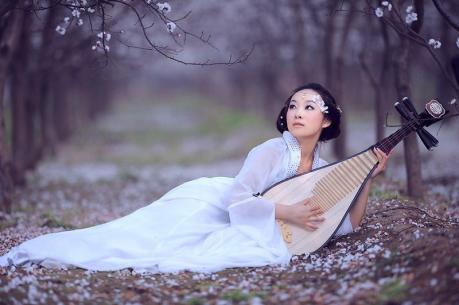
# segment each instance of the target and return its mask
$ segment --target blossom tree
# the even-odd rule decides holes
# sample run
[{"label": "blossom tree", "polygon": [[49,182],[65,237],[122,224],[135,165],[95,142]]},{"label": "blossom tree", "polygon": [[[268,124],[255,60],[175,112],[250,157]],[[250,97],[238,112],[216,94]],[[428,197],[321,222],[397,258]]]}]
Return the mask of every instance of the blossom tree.
[{"label": "blossom tree", "polygon": [[[443,62],[436,51],[442,47],[442,43],[438,39],[421,34],[421,29],[424,23],[425,3],[423,0],[416,0],[411,4],[406,4],[406,1],[375,1],[365,0],[366,4],[363,9],[357,9],[358,12],[374,18],[378,18],[383,25],[381,34],[382,34],[385,42],[388,43],[386,27],[393,29],[400,39],[396,52],[392,52],[394,64],[395,80],[397,99],[401,99],[405,96],[411,96],[410,77],[410,70],[409,63],[412,56],[412,50],[414,46],[422,47],[427,51],[457,96],[459,93],[459,85],[457,80],[455,81],[453,73],[447,67],[448,63]],[[406,169],[408,195],[415,197],[423,197],[424,193],[424,188],[422,180],[420,153],[418,148],[416,135],[412,134],[404,140],[404,150]],[[434,6],[448,25],[458,31],[459,27],[448,14],[445,9],[439,1],[433,0]],[[373,83],[375,88],[378,86],[368,67],[363,62],[363,66]],[[386,78],[382,76],[380,86],[383,86],[383,80]],[[452,97],[450,99],[454,102],[456,98]],[[459,36],[457,42],[459,48]],[[381,97],[378,101],[382,102]],[[340,10],[347,12],[349,10]]]},{"label": "blossom tree", "polygon": [[[175,7],[167,2],[143,0],[7,0],[0,2],[0,208],[7,211],[11,209],[13,186],[25,183],[25,171],[35,166],[40,159],[54,152],[56,142],[66,140],[80,119],[78,115],[90,120],[107,107],[109,90],[104,90],[104,76],[101,68],[109,66],[110,60],[121,57],[122,49],[130,49],[146,52],[186,65],[204,66],[217,65],[232,65],[244,62],[249,56],[252,50],[241,51],[237,57],[230,56],[225,60],[214,60],[207,58],[188,60],[181,54],[191,43],[199,43],[213,50],[218,50],[209,36],[201,32],[197,34],[186,27],[185,21],[192,12],[180,13],[180,6]],[[5,87],[10,93],[11,109],[5,109]],[[7,131],[6,117],[12,122]]]}]

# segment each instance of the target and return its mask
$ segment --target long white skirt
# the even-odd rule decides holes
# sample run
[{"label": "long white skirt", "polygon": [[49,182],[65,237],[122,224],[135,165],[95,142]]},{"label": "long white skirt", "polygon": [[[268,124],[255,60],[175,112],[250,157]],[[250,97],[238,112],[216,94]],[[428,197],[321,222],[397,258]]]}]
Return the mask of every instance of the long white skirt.
[{"label": "long white skirt", "polygon": [[[223,177],[202,177],[179,185],[154,202],[127,215],[109,222],[91,227],[42,235],[18,245],[0,258],[0,266],[21,265],[28,262],[41,264],[46,267],[79,267],[91,270],[112,271],[130,267],[139,272],[175,272],[185,270],[203,272],[212,272],[231,267],[252,267],[278,264],[285,265],[289,263],[291,256],[283,242],[269,245],[265,242],[254,239],[255,234],[247,234],[247,228],[242,229],[231,225],[228,211],[222,204],[223,196],[232,184],[235,178]],[[349,231],[350,221],[346,219],[339,232]]]}]

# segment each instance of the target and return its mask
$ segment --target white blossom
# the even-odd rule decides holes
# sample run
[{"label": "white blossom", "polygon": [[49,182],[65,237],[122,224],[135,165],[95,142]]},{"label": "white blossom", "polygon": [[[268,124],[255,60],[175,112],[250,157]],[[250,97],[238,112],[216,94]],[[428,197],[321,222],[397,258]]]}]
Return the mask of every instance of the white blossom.
[{"label": "white blossom", "polygon": [[429,38],[428,44],[434,48],[436,49],[441,47],[441,42],[436,40],[432,38],[430,40]]},{"label": "white blossom", "polygon": [[99,40],[97,40],[95,45],[92,46],[92,50],[96,50],[97,48],[102,46],[102,42]]},{"label": "white blossom", "polygon": [[166,25],[168,31],[172,33],[175,29],[176,27],[175,23],[171,22],[168,22]]},{"label": "white blossom", "polygon": [[411,5],[406,8],[406,13],[408,13],[412,12],[413,8]]},{"label": "white blossom", "polygon": [[[110,47],[106,44],[104,45],[101,40],[97,40],[95,45],[91,46],[92,50],[96,50],[97,48],[104,49],[108,52],[110,49]],[[102,38],[102,35],[99,35],[103,33],[101,33],[100,32],[97,36],[100,38]]]},{"label": "white blossom", "polygon": [[459,49],[459,36],[456,41],[456,44]]},{"label": "white blossom", "polygon": [[111,34],[107,32],[103,31],[105,32],[99,32],[97,35],[97,37],[102,39],[105,34],[105,37],[106,41],[110,41],[111,37]]},{"label": "white blossom", "polygon": [[88,7],[87,11],[90,13],[94,13],[95,11],[95,9],[94,9],[90,7],[89,9]]},{"label": "white blossom", "polygon": [[417,20],[417,13],[413,13],[415,12],[407,14],[406,19],[405,17],[405,22],[408,24],[410,24],[415,21]]},{"label": "white blossom", "polygon": [[64,35],[66,32],[66,28],[62,27],[59,25],[58,25],[55,30],[61,35]]},{"label": "white blossom", "polygon": [[71,22],[70,21],[70,16],[69,18],[68,16],[64,18],[64,22],[67,23]]},{"label": "white blossom", "polygon": [[83,20],[82,19],[78,19],[77,25],[78,24],[80,26],[84,25],[83,24]]},{"label": "white blossom", "polygon": [[80,11],[76,9],[74,9],[73,11],[72,9],[72,14],[74,17],[79,18],[80,16]]},{"label": "white blossom", "polygon": [[375,10],[375,15],[379,18],[383,16],[383,9],[381,7],[377,7]]},{"label": "white blossom", "polygon": [[165,15],[171,11],[171,6],[166,2],[162,3],[157,3],[158,9]]},{"label": "white blossom", "polygon": [[382,3],[382,5],[387,7],[390,12],[392,8],[392,4],[388,2],[390,1],[382,1],[381,5]]}]

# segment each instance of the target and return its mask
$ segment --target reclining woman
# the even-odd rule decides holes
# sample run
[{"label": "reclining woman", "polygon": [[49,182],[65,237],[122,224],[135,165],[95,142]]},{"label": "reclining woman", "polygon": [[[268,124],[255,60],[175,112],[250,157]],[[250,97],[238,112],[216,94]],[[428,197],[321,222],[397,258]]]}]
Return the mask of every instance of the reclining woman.
[{"label": "reclining woman", "polygon": [[[300,225],[309,230],[315,230],[323,220],[321,208],[313,208],[307,201],[290,206],[275,204],[261,197],[253,196],[282,180],[328,164],[320,156],[320,143],[339,136],[341,112],[332,95],[319,84],[311,83],[295,89],[283,105],[277,120],[277,128],[282,136],[266,140],[250,150],[238,174],[234,177],[202,177],[184,183],[172,189],[155,201],[123,217],[91,227],[41,235],[16,246],[0,258],[0,266],[19,265],[36,263],[46,267],[78,267],[91,270],[108,271],[131,268],[137,272],[176,272],[185,270],[203,272],[212,272],[232,267],[253,267],[269,265],[287,265],[292,256],[283,240],[281,233],[276,223],[276,219],[286,220]],[[370,179],[335,234],[339,236],[352,232],[360,223],[364,215],[368,199]],[[386,168],[387,157],[381,150],[373,150],[380,162],[371,177],[376,176]]]}]

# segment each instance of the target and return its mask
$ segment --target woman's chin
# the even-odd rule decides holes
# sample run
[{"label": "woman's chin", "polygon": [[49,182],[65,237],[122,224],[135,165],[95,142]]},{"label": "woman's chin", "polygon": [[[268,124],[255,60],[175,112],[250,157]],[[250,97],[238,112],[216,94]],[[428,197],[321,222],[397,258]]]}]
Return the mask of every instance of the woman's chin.
[{"label": "woman's chin", "polygon": [[297,138],[314,138],[316,134],[309,132],[307,131],[309,130],[305,130],[304,127],[300,127],[302,128],[294,128],[290,129],[290,133],[296,137]]}]

